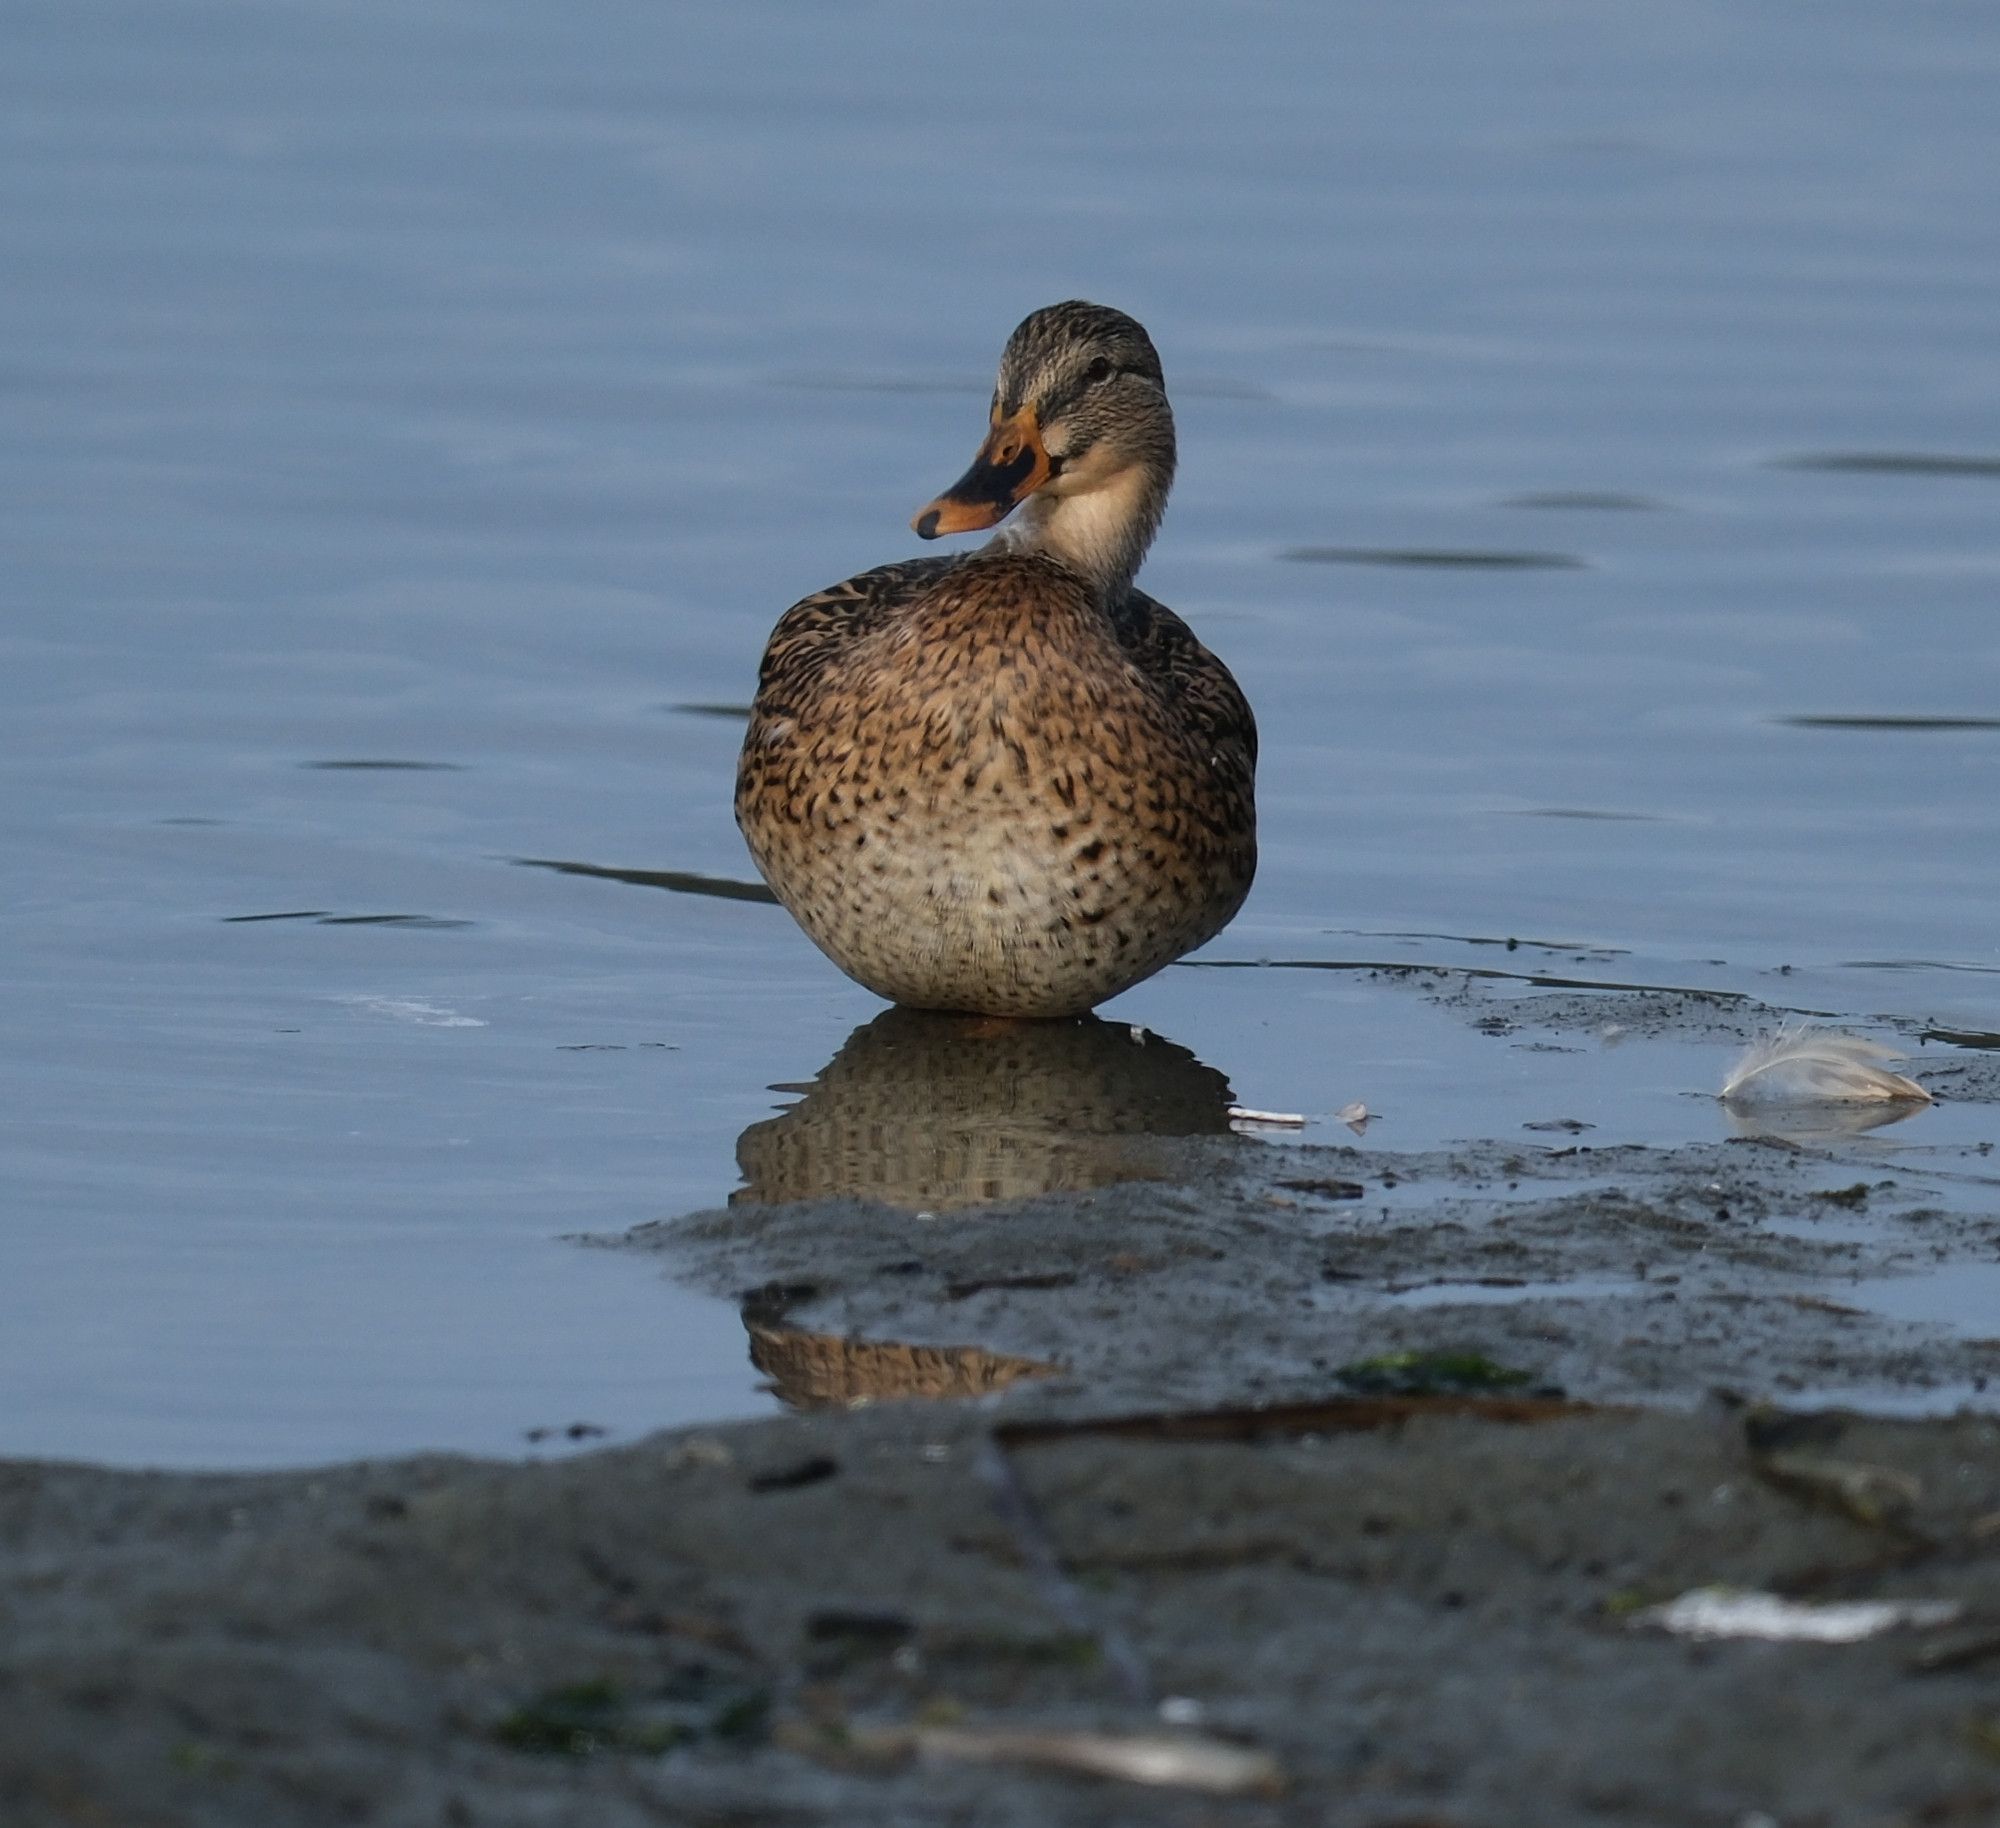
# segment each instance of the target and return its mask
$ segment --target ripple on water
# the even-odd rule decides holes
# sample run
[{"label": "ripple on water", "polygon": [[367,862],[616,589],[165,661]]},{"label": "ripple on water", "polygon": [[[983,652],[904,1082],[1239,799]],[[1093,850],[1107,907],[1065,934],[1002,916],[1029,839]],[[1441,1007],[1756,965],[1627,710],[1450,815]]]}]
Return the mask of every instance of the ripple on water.
[{"label": "ripple on water", "polygon": [[1530,492],[1503,498],[1497,505],[1506,508],[1532,510],[1610,512],[1647,512],[1664,511],[1669,504],[1650,497],[1611,491],[1559,490]]},{"label": "ripple on water", "polygon": [[1981,478],[2000,478],[2000,456],[1971,453],[1838,451],[1797,453],[1771,459],[1771,468],[1854,474]]},{"label": "ripple on water", "polygon": [[1578,556],[1559,552],[1436,548],[1382,548],[1335,546],[1302,546],[1283,549],[1278,555],[1284,561],[1301,563],[1366,565],[1459,570],[1587,570],[1589,562]]},{"label": "ripple on water", "polygon": [[463,765],[449,762],[385,758],[307,760],[298,764],[301,768],[318,771],[386,772],[430,772],[463,771]]},{"label": "ripple on water", "polygon": [[1345,937],[1382,938],[1411,941],[1441,941],[1472,946],[1495,947],[1511,952],[1525,950],[1564,955],[1576,959],[1608,960],[1630,955],[1629,949],[1578,940],[1546,941],[1529,936],[1475,935],[1426,930],[1327,929],[1330,934]]},{"label": "ripple on water", "polygon": [[655,871],[598,866],[580,862],[532,858],[508,859],[518,866],[547,870],[562,874],[614,881],[678,893],[776,905],[777,898],[765,884],[682,871]]},{"label": "ripple on water", "polygon": [[220,917],[223,924],[251,924],[291,921],[305,921],[328,926],[374,926],[434,930],[452,930],[468,928],[476,924],[471,919],[406,913],[378,913],[342,914],[325,910],[288,910]]},{"label": "ripple on water", "polygon": [[1498,809],[1506,816],[1530,817],[1579,821],[1620,822],[1665,822],[1661,815],[1602,809],[1557,807],[1539,808],[1512,808]]},{"label": "ripple on water", "polygon": [[332,926],[374,926],[434,930],[451,930],[468,928],[476,924],[471,919],[404,913],[384,913],[380,914],[324,915],[317,924]]},{"label": "ripple on water", "polygon": [[1546,989],[1652,994],[1684,998],[1711,1005],[1747,1005],[1753,999],[1738,991],[1687,987],[1664,984],[1576,978],[1545,973],[1508,971],[1493,967],[1404,961],[1293,958],[1234,959],[1201,957],[1176,960],[1172,970],[1307,971],[1379,975],[1391,978],[1422,978],[1506,981]]},{"label": "ripple on water", "polygon": [[2000,730],[2000,717],[1911,714],[1793,714],[1772,718],[1772,722],[1786,727],[1859,731],[1926,732],[1975,731]]},{"label": "ripple on water", "polygon": [[423,1027],[458,1029],[486,1028],[488,1024],[482,1019],[465,1015],[454,1009],[417,998],[374,995],[352,995],[333,999],[356,1012]]},{"label": "ripple on water", "polygon": [[777,373],[768,377],[765,385],[787,391],[908,395],[965,395],[983,392],[988,383],[980,377],[862,374],[814,371]]},{"label": "ripple on water", "polygon": [[1840,961],[1840,968],[1854,970],[1909,972],[1922,971],[2000,975],[2000,965],[1987,965],[1947,960],[1878,958]]}]

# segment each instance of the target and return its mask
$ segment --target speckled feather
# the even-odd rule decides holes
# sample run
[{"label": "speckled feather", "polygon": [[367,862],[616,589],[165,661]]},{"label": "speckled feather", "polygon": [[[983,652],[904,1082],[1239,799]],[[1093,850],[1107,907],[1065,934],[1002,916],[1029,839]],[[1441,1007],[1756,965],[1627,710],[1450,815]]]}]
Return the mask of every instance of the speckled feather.
[{"label": "speckled feather", "polygon": [[737,815],[760,871],[810,936],[843,969],[879,994],[913,1006],[1041,1016],[1082,1013],[1213,936],[1238,909],[1254,873],[1255,720],[1236,682],[1175,614],[1135,590],[1109,616],[1066,569],[1036,555],[988,551],[955,560],[918,560],[882,567],[802,600],[781,619],[768,646],[739,774]]},{"label": "speckled feather", "polygon": [[998,1015],[1051,1017],[1083,1013],[1213,936],[1240,907],[1255,870],[1255,722],[1236,681],[1178,617],[1131,584],[1172,482],[1175,433],[1157,355],[1142,326],[1108,308],[1074,301],[1031,314],[1008,341],[995,394],[991,436],[964,481],[917,517],[920,534],[978,529],[1021,507],[1017,523],[975,554],[886,565],[806,598],[781,617],[766,652],[738,775],[736,813],[758,869],[811,938],[850,976],[900,1004]]}]

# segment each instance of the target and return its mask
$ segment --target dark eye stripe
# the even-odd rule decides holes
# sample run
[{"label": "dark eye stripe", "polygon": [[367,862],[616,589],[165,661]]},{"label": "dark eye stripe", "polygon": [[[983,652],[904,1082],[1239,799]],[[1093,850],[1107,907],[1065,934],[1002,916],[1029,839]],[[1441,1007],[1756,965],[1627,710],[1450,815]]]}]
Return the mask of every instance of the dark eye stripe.
[{"label": "dark eye stripe", "polygon": [[1121,365],[1113,367],[1107,375],[1096,379],[1090,378],[1087,373],[1066,387],[1048,403],[1047,409],[1051,421],[1079,405],[1092,390],[1115,378],[1137,374],[1141,371]]}]

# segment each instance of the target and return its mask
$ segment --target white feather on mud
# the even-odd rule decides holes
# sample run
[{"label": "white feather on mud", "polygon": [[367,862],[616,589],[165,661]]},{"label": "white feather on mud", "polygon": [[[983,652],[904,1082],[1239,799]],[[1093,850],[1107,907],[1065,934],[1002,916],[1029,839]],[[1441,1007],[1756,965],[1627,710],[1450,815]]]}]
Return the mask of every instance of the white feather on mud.
[{"label": "white feather on mud", "polygon": [[1636,1628],[1652,1628],[1695,1639],[1760,1639],[1779,1642],[1852,1644],[1897,1628],[1930,1629],[1956,1622],[1964,1609],[1956,1600],[1798,1601],[1767,1592],[1716,1586],[1696,1589],[1636,1613],[1629,1622]]},{"label": "white feather on mud", "polygon": [[1900,1051],[1879,1041],[1807,1023],[1787,1023],[1752,1043],[1726,1077],[1719,1097],[1733,1104],[1792,1104],[1821,1102],[1930,1103],[1933,1096],[1914,1080],[1888,1069],[1885,1063],[1905,1057]]},{"label": "white feather on mud", "polygon": [[1226,1113],[1230,1129],[1238,1134],[1251,1134],[1263,1129],[1304,1129],[1308,1120],[1304,1114],[1264,1111],[1231,1104]]}]

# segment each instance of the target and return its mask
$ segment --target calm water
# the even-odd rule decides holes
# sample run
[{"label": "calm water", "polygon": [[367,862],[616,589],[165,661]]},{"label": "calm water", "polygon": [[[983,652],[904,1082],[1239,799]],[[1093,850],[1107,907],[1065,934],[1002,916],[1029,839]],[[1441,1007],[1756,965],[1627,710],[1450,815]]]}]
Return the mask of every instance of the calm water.
[{"label": "calm water", "polygon": [[[1843,1014],[2000,1029],[2000,202],[2000,16],[1988,5],[1737,7],[1024,5],[969,30],[916,3],[738,5],[14,0],[0,29],[1,986],[7,1041],[0,1067],[0,1452],[242,1465],[436,1446],[520,1452],[525,1430],[584,1418],[619,1432],[766,1406],[735,1313],[563,1240],[726,1199],[738,1145],[877,1011],[768,906],[518,859],[741,881],[749,872],[727,806],[738,724],[708,709],[744,701],[769,623],[803,591],[913,548],[906,515],[964,467],[1003,336],[1028,307],[1084,293],[1141,315],[1163,350],[1182,428],[1182,479],[1146,584],[1190,615],[1241,676],[1264,722],[1265,864],[1252,902],[1209,959],[1467,963],[1735,989]],[[1249,1104],[1322,1114],[1363,1098],[1390,1148],[1574,1117],[1621,1138],[1715,1137],[1720,1054],[1680,1043],[1531,1055],[1364,973],[1175,969],[1112,1007],[1190,1050]],[[1898,1133],[1972,1141],[1978,1112],[1940,1106]],[[1495,954],[1506,935],[1603,949]]]}]

